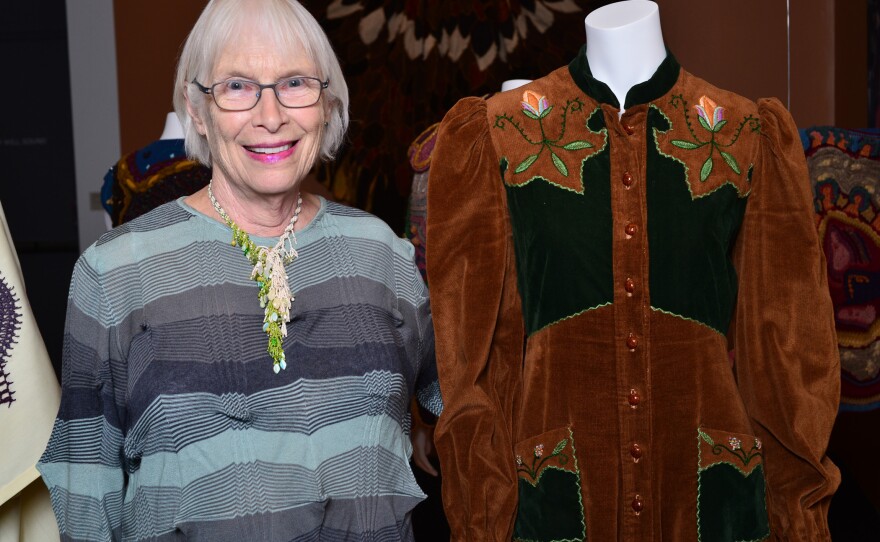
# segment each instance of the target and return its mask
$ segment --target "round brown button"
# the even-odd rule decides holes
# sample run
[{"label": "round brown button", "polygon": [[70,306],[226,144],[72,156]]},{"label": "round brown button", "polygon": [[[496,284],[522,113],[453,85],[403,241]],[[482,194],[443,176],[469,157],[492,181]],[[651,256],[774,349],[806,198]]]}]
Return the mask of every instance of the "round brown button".
[{"label": "round brown button", "polygon": [[625,172],[622,177],[622,181],[623,185],[627,188],[631,187],[634,181],[634,179],[632,175],[628,172]]},{"label": "round brown button", "polygon": [[643,454],[643,451],[639,444],[633,443],[630,449],[630,454],[636,464],[640,460]]},{"label": "round brown button", "polygon": [[641,497],[637,494],[634,498],[631,504],[632,509],[638,514],[644,509],[644,503]]},{"label": "round brown button", "polygon": [[626,343],[627,347],[631,350],[635,350],[638,345],[638,340],[636,336],[634,334],[630,333],[626,339]]},{"label": "round brown button", "polygon": [[625,280],[624,287],[626,292],[631,295],[635,290],[635,282],[632,278],[628,278]]},{"label": "round brown button", "polygon": [[633,135],[634,131],[634,127],[628,123],[624,123],[623,126],[624,131],[629,135]]},{"label": "round brown button", "polygon": [[628,398],[628,402],[632,408],[636,408],[636,406],[640,403],[641,399],[639,394],[637,390],[631,388]]},{"label": "round brown button", "polygon": [[636,224],[632,223],[628,223],[625,227],[625,234],[630,237],[634,236],[636,234],[637,230],[638,229]]}]

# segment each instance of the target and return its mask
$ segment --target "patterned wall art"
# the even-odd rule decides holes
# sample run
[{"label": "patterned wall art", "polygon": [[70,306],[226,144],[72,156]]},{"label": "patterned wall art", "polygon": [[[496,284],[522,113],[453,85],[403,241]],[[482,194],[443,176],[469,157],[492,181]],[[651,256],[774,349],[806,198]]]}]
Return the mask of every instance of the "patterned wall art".
[{"label": "patterned wall art", "polygon": [[842,375],[841,411],[862,411],[880,408],[880,131],[857,131],[826,127],[813,127],[801,131],[813,188],[817,227],[826,257],[829,286],[833,303],[840,350]]}]

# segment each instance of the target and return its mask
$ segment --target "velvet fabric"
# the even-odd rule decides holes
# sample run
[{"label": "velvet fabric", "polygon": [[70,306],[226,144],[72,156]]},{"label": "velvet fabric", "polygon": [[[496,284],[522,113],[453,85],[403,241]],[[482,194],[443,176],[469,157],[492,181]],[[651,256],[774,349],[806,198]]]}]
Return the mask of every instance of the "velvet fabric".
[{"label": "velvet fabric", "polygon": [[[576,445],[586,540],[694,542],[700,539],[699,500],[722,503],[725,490],[752,496],[712,517],[714,531],[738,536],[735,517],[751,517],[770,526],[769,541],[828,541],[826,512],[840,475],[824,454],[839,400],[839,363],[823,259],[813,221],[807,172],[793,120],[777,100],[752,101],[715,87],[681,69],[670,55],[652,79],[630,92],[622,117],[605,84],[592,78],[582,51],[573,63],[518,89],[486,99],[466,98],[454,107],[441,124],[428,184],[427,258],[444,410],[435,435],[444,474],[444,502],[455,541],[508,541],[513,537],[515,524],[541,527],[536,502],[518,503],[517,453],[524,443],[552,451],[557,441],[542,436],[567,427]],[[694,443],[701,429],[761,443],[762,466],[744,481],[754,486],[735,490],[729,476],[700,488],[700,448]],[[554,540],[550,525],[532,539]],[[754,481],[763,473],[766,491]]]}]

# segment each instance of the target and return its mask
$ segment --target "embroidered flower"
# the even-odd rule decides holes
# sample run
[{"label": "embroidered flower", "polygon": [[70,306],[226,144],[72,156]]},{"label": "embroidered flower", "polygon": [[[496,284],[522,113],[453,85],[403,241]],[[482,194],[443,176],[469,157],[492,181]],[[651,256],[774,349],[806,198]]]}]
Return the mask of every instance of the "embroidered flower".
[{"label": "embroidered flower", "polygon": [[523,464],[523,460],[521,456],[520,455],[516,455],[516,463],[518,466],[522,466]]},{"label": "embroidered flower", "polygon": [[526,90],[523,94],[522,104],[523,110],[529,118],[542,118],[548,113],[551,108],[547,99],[546,96],[540,96],[536,93],[530,90]]},{"label": "embroidered flower", "polygon": [[539,457],[538,458],[542,457],[544,449],[544,445],[543,444],[539,444],[535,446],[534,453],[535,457]]},{"label": "embroidered flower", "polygon": [[724,107],[718,107],[714,101],[704,95],[699,99],[699,105],[694,106],[701,120],[701,124],[705,123],[704,127],[712,131],[716,131],[715,128],[718,123],[724,120]]},{"label": "embroidered flower", "polygon": [[710,140],[704,140],[695,132],[689,117],[687,102],[682,95],[674,95],[669,103],[677,110],[682,105],[687,129],[693,139],[672,139],[671,144],[679,148],[687,150],[696,150],[709,146],[709,152],[700,169],[700,181],[704,182],[708,179],[714,168],[714,162],[713,155],[717,152],[732,172],[740,176],[743,171],[734,155],[724,150],[734,145],[739,138],[744,127],[749,126],[752,132],[760,131],[760,121],[751,115],[744,116],[738,127],[734,130],[730,141],[724,143],[717,139],[722,129],[729,122],[724,119],[725,109],[719,106],[711,99],[704,95],[699,99],[699,104],[692,106],[697,113],[700,126],[710,134]]},{"label": "embroidered flower", "polygon": [[762,446],[762,443],[760,439],[759,438],[755,438],[755,448],[759,450],[761,450]]},{"label": "embroidered flower", "polygon": [[732,450],[737,450],[741,449],[741,441],[739,438],[731,436],[728,440],[729,445]]}]

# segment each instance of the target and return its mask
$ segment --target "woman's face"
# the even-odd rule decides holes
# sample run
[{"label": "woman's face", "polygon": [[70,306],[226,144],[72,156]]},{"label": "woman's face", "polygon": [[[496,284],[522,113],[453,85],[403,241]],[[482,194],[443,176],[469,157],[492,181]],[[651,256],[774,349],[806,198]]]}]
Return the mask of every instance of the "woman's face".
[{"label": "woman's face", "polygon": [[[324,119],[324,97],[314,106],[292,109],[281,105],[272,89],[264,89],[256,106],[248,111],[233,112],[221,110],[213,103],[209,104],[207,118],[194,118],[194,122],[200,133],[206,136],[211,150],[215,181],[225,181],[231,189],[236,190],[245,197],[256,197],[289,192],[306,175],[318,156]],[[286,54],[271,43],[261,41],[257,32],[246,30],[225,48],[219,58],[209,81],[198,81],[206,86],[233,78],[246,79],[263,84],[273,83],[295,75],[315,76],[314,67],[304,54]]]}]

